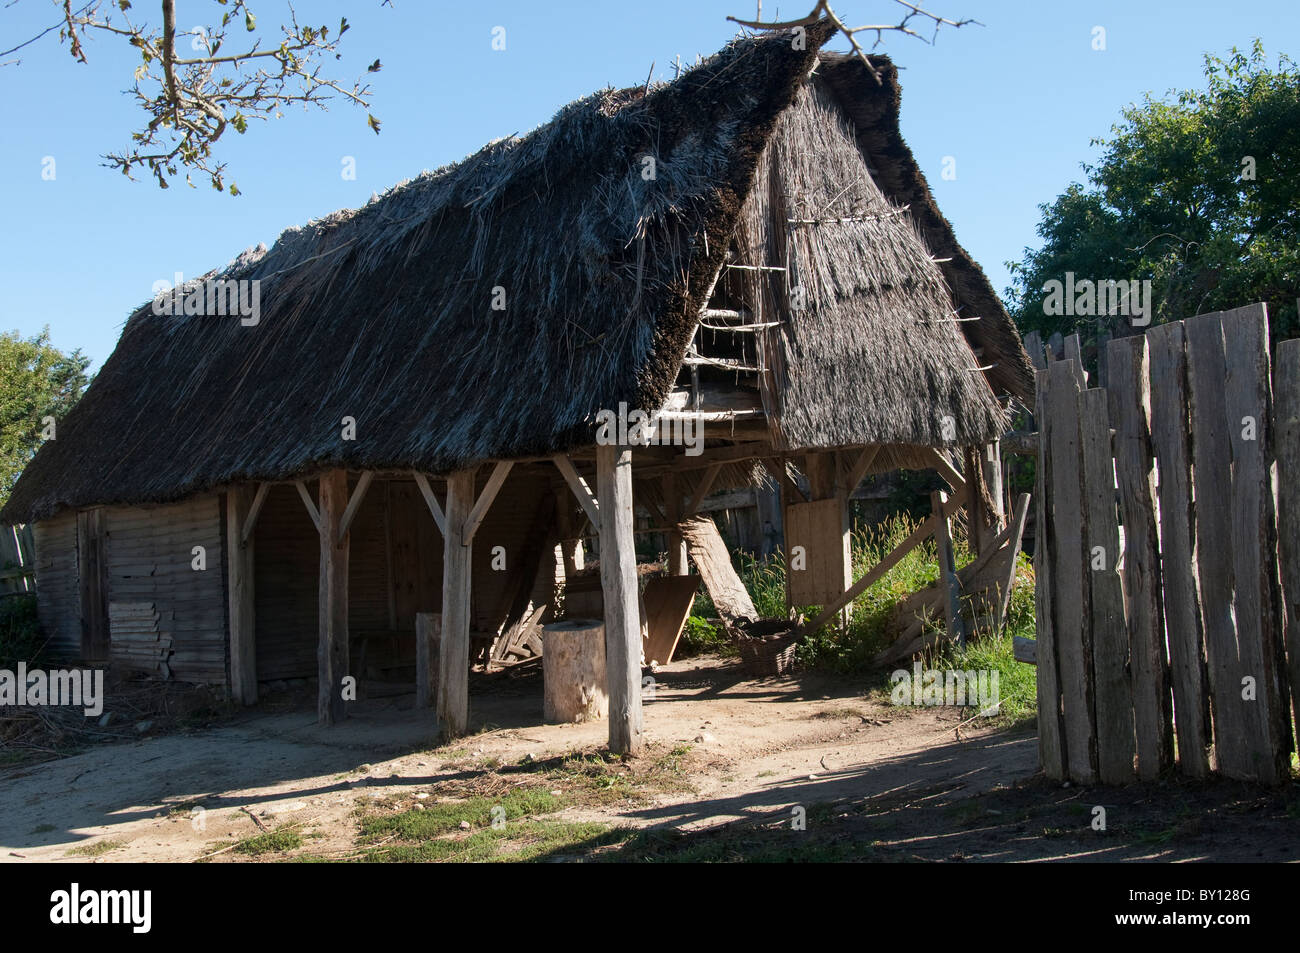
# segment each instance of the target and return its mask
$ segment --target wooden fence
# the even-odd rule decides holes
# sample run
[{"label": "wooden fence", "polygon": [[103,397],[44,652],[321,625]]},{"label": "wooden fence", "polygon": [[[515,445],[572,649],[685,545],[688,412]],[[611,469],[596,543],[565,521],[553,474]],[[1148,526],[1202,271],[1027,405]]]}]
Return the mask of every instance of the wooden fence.
[{"label": "wooden fence", "polygon": [[1284,603],[1284,590],[1300,603],[1300,390],[1300,340],[1279,347],[1276,400],[1271,386],[1267,315],[1262,304],[1166,324],[1107,344],[1107,388],[1088,388],[1078,360],[1055,361],[1037,374],[1039,544],[1036,550],[1040,764],[1048,777],[1086,783],[1153,779],[1174,765],[1187,777],[1223,776],[1277,785],[1288,777],[1292,739],[1291,695],[1300,691],[1300,607]]},{"label": "wooden fence", "polygon": [[0,524],[0,598],[9,595],[30,592],[35,590],[34,565],[34,545],[30,526],[8,526]]}]

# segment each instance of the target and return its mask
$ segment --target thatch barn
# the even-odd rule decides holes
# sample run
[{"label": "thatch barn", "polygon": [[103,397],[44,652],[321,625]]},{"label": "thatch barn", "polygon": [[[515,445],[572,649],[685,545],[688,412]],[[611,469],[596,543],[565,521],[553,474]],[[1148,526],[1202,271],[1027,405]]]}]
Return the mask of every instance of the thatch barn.
[{"label": "thatch barn", "polygon": [[[24,471],[0,519],[35,524],[39,612],[54,645],[72,656],[227,686],[236,701],[254,702],[261,682],[317,677],[323,722],[345,715],[345,678],[384,654],[418,663],[448,735],[465,731],[470,653],[537,619],[558,551],[574,573],[585,536],[598,544],[614,748],[636,751],[641,723],[634,508],[670,535],[708,493],[770,474],[781,484],[787,536],[802,525],[817,565],[804,592],[842,592],[848,581],[843,545],[847,496],[868,472],[951,465],[938,450],[972,458],[1006,429],[1005,400],[1032,393],[1032,372],[1016,331],[981,270],[960,247],[898,131],[899,89],[895,67],[819,51],[832,29],[815,25],[803,45],[784,34],[740,38],[669,83],[600,92],[570,105],[529,135],[496,141],[463,161],[408,181],[369,203],[288,231],[191,287],[138,308],[90,389]],[[661,412],[651,446],[598,440],[602,411]],[[220,307],[227,288],[254,289],[255,312]],[[441,636],[415,634],[423,614],[436,614]],[[687,571],[676,539],[669,571]]]}]

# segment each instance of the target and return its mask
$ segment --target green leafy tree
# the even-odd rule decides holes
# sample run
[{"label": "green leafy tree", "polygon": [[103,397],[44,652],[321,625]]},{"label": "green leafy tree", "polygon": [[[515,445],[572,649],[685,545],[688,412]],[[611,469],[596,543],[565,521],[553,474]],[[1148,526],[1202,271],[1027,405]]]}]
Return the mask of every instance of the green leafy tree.
[{"label": "green leafy tree", "polygon": [[35,453],[42,440],[43,418],[52,416],[57,423],[78,400],[90,381],[85,371],[91,361],[78,350],[66,354],[51,346],[47,327],[38,335],[25,339],[16,332],[0,333],[0,505],[6,500],[20,472]]},{"label": "green leafy tree", "polygon": [[1010,264],[1013,286],[1006,291],[1011,311],[1022,331],[1078,332],[1087,339],[1104,330],[1116,335],[1134,332],[1127,317],[1096,318],[1045,314],[1046,281],[1064,281],[1066,271],[1092,281],[1145,279],[1152,281],[1152,324],[1261,301],[1268,303],[1274,335],[1286,338],[1298,334],[1297,297],[1300,293],[1300,75],[1291,59],[1280,55],[1276,69],[1270,69],[1258,39],[1248,55],[1234,48],[1227,59],[1205,56],[1206,89],[1181,91],[1128,107],[1109,138],[1093,140],[1104,149],[1097,165],[1084,164],[1088,185],[1074,183],[1052,202],[1040,207],[1043,215],[1037,231],[1044,245]]}]

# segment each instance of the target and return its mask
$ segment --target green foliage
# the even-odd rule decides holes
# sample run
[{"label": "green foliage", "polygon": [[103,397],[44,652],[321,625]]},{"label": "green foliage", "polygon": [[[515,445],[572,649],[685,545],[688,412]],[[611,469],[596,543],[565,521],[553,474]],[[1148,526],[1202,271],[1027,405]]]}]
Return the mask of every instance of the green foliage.
[{"label": "green foliage", "polygon": [[687,620],[681,636],[676,654],[679,658],[711,652],[720,652],[728,648],[730,644],[723,629],[710,623],[706,618],[693,614]]},{"label": "green foliage", "polygon": [[78,349],[67,355],[50,345],[48,327],[39,334],[26,340],[14,332],[0,334],[0,505],[6,500],[20,472],[35,453],[41,440],[42,418],[50,415],[60,421],[80,397],[90,380],[85,371],[91,361]]},{"label": "green foliage", "polygon": [[234,852],[254,856],[258,856],[266,853],[281,852],[297,849],[302,846],[302,835],[297,831],[286,827],[273,831],[253,836],[239,842],[234,848]]},{"label": "green foliage", "polygon": [[12,595],[0,599],[0,669],[13,670],[19,661],[25,661],[30,666],[40,662],[46,645],[37,617],[37,607],[35,595]]},{"label": "green foliage", "polygon": [[[890,644],[896,634],[890,626],[896,605],[902,598],[927,586],[939,577],[937,550],[932,537],[913,549],[854,601],[849,626],[830,625],[813,634],[800,646],[797,657],[802,664],[843,673],[855,673],[869,670],[871,658]],[[909,536],[920,523],[905,515],[899,515],[875,527],[854,529],[851,552],[854,579],[863,576]],[[954,550],[959,565],[969,559],[969,550],[962,535],[954,537]]]},{"label": "green foliage", "polygon": [[1300,290],[1300,73],[1291,59],[1280,55],[1276,69],[1270,69],[1258,39],[1248,55],[1234,48],[1226,59],[1205,55],[1205,89],[1172,92],[1164,100],[1148,96],[1126,109],[1110,138],[1093,140],[1104,150],[1096,166],[1084,164],[1088,185],[1074,183],[1051,203],[1040,206],[1043,216],[1037,230],[1044,244],[1011,264],[1010,310],[1023,331],[1095,334],[1095,318],[1045,315],[1043,283],[1073,271],[1078,279],[1150,279],[1155,324],[1263,300],[1268,303],[1275,333],[1280,339],[1300,333],[1296,309]]}]

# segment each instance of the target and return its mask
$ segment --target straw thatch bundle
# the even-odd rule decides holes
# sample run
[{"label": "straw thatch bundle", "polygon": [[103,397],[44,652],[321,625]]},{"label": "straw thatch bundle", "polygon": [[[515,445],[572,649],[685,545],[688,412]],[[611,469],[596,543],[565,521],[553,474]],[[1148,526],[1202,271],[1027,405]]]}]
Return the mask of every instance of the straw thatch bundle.
[{"label": "straw thatch bundle", "polygon": [[[543,454],[591,444],[593,415],[604,407],[659,407],[674,383],[701,309],[720,273],[760,165],[791,163],[768,150],[776,126],[795,100],[826,104],[826,93],[799,93],[832,29],[818,25],[800,50],[782,35],[740,39],[670,84],[600,92],[563,108],[552,121],[525,137],[494,142],[464,161],[409,181],[369,204],[286,231],[269,251],[259,246],[209,278],[260,282],[260,315],[252,327],[231,316],[158,316],[150,302],[130,316],[116,349],[79,405],[30,464],[0,515],[7,522],[40,519],[65,506],[167,501],[243,480],[285,480],[336,467],[446,472],[486,460]],[[798,245],[824,315],[783,343],[787,439],[809,446],[836,446],[874,434],[932,443],[935,415],[956,407],[962,437],[985,440],[1001,424],[993,397],[962,348],[961,325],[880,336],[875,376],[834,362],[862,360],[862,348],[842,349],[835,335],[868,333],[875,321],[923,320],[951,310],[951,298],[911,224],[901,217],[893,224],[846,230],[826,247]],[[871,209],[898,202],[896,195],[877,191],[860,171],[853,202]],[[843,131],[827,175],[847,175]],[[900,402],[919,401],[890,434]],[[356,420],[356,440],[343,440],[342,418]],[[890,82],[867,92],[878,99],[897,94]],[[985,322],[1008,321],[1000,307],[984,310]],[[655,178],[643,177],[646,156],[655,158]],[[880,121],[896,125],[896,106]]]}]

